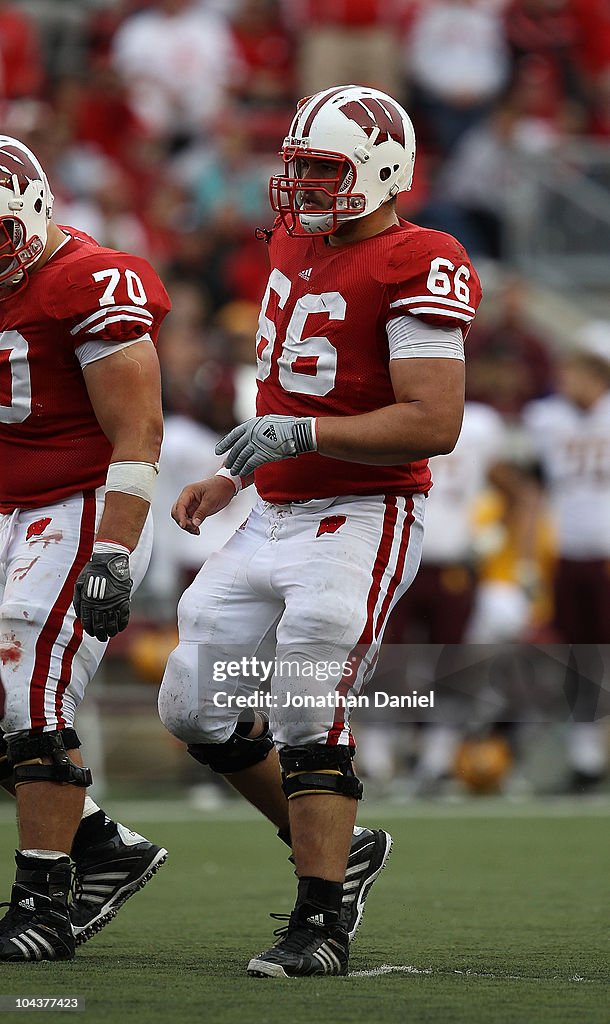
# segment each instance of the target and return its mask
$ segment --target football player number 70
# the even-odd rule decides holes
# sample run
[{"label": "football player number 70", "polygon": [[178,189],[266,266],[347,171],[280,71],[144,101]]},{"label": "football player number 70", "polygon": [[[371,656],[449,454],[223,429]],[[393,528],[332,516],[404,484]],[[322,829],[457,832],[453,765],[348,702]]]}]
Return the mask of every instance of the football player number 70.
[{"label": "football player number 70", "polygon": [[[0,400],[0,423],[23,423],[31,413],[31,381],[28,360],[28,342],[20,333],[14,330],[0,332],[0,362],[4,361],[1,357],[3,352],[9,351],[8,366],[10,373],[10,404],[3,404]],[[148,301],[144,286],[139,275],[129,268],[122,270],[115,268],[109,268],[92,274],[93,279],[98,283],[108,282],[98,301],[101,308],[115,304],[117,290],[123,278],[128,299],[137,306],[144,306]]]},{"label": "football player number 70", "polygon": [[97,282],[109,281],[106,287],[98,301],[101,308],[116,303],[115,294],[121,280],[121,276],[124,275],[127,294],[130,300],[139,307],[145,305],[147,301],[147,296],[142,282],[138,274],[128,268],[122,271],[117,268],[109,268],[92,274],[93,279]]},{"label": "football player number 70", "polygon": [[10,394],[11,400],[9,405],[0,403],[0,422],[7,423],[23,423],[31,413],[31,387],[30,370],[28,362],[28,342],[20,333],[14,330],[0,332],[0,358],[3,352],[8,352],[8,366],[10,373]]}]

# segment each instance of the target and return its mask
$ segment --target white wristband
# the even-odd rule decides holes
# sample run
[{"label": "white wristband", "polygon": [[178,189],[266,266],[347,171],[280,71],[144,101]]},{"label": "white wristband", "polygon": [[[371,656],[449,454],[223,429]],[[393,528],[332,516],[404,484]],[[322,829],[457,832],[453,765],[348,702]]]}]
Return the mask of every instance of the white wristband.
[{"label": "white wristband", "polygon": [[118,491],[136,496],[150,503],[152,498],[159,465],[142,462],[131,461],[129,462],[114,462],[109,465],[106,481],[106,491]]},{"label": "white wristband", "polygon": [[101,540],[99,541],[95,541],[93,547],[93,554],[113,554],[118,553],[125,554],[129,557],[131,553],[130,549],[126,546],[118,542],[107,540]]},{"label": "white wristband", "polygon": [[223,466],[215,474],[216,476],[220,476],[229,480],[232,482],[235,488],[235,494],[242,490],[243,485],[241,477],[232,475],[228,469]]}]

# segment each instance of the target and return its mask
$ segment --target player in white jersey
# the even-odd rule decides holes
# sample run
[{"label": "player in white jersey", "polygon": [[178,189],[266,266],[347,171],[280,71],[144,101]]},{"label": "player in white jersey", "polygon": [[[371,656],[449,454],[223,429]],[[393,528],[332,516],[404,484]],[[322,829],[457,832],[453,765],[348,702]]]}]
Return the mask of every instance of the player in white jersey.
[{"label": "player in white jersey", "polygon": [[146,578],[146,590],[165,605],[173,604],[172,617],[174,617],[176,596],[184,586],[185,580],[192,580],[208,557],[223,546],[248,515],[256,498],[254,488],[242,490],[224,511],[213,518],[198,537],[177,531],[167,512],[182,487],[198,473],[213,474],[223,462],[213,451],[220,436],[204,424],[184,415],[170,415],[165,417],[163,444],[156,487],[151,508],[155,524],[155,533],[151,561]]},{"label": "player in white jersey", "polygon": [[[504,456],[506,433],[502,419],[496,411],[483,403],[466,401],[460,436],[453,452],[429,460],[434,482],[426,503],[426,519],[421,566],[413,583],[396,607],[389,628],[389,643],[419,645],[413,653],[417,663],[417,672],[439,687],[434,678],[439,645],[461,644],[472,612],[475,596],[476,580],[474,563],[476,540],[473,534],[473,505],[486,485],[490,468]],[[413,773],[414,788],[426,790],[450,770],[460,737],[456,724],[461,720],[462,708],[453,709],[446,700],[443,705],[447,717],[443,722],[426,726],[419,758]],[[407,677],[413,664],[407,651]],[[435,645],[426,655],[427,644]],[[367,727],[364,719],[360,729]]]},{"label": "player in white jersey", "polygon": [[[571,673],[573,684],[574,723],[570,732],[570,756],[576,788],[596,783],[605,773],[606,757],[604,737],[599,723],[589,720],[594,716],[596,688],[586,667],[591,660],[591,645],[608,645],[610,639],[610,362],[596,353],[584,349],[562,360],[559,393],[532,403],[524,409],[523,420],[542,467],[555,521],[559,556],[554,581],[555,629],[560,640],[572,645],[578,671]],[[582,700],[586,691],[592,700]]]},{"label": "player in white jersey", "polygon": [[505,455],[506,433],[502,419],[496,411],[483,403],[466,401],[462,428],[455,449],[449,454],[434,457],[430,462],[434,483],[426,508],[426,527],[422,552],[422,565],[445,566],[468,563],[472,557],[473,544],[472,529],[472,513],[474,502],[488,483],[488,473],[493,464]]},{"label": "player in white jersey", "polygon": [[[565,360],[562,366],[559,393],[529,404],[524,410],[523,421],[543,468],[557,530],[561,559],[583,563],[606,562],[610,557],[610,364],[597,355],[581,352]],[[574,642],[610,642],[610,617],[598,610],[591,619],[591,611],[583,609],[578,621],[566,623]]]}]

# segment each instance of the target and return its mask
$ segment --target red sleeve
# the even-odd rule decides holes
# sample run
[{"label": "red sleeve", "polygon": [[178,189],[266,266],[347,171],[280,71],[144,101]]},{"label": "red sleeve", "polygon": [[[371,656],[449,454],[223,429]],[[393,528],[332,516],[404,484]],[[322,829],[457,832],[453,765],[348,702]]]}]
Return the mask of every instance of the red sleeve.
[{"label": "red sleeve", "polygon": [[90,341],[118,344],[148,336],[155,344],[160,326],[171,306],[167,293],[157,274],[146,260],[122,253],[101,249],[72,262],[66,269],[62,293],[54,298],[54,315],[66,323],[75,348]]},{"label": "red sleeve", "polygon": [[420,229],[411,237],[402,238],[391,253],[384,279],[388,286],[389,304],[388,320],[407,314],[421,319],[435,326],[469,328],[481,300],[481,285],[477,274],[463,246],[453,236],[427,229]]}]

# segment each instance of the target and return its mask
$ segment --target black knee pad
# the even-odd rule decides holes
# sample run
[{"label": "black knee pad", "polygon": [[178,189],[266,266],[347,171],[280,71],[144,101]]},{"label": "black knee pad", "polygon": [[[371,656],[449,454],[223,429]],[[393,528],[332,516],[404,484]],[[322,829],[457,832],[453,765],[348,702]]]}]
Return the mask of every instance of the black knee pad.
[{"label": "black knee pad", "polygon": [[[21,732],[6,738],[8,753],[8,763],[14,775],[15,786],[27,783],[42,782],[53,782],[71,784],[85,788],[93,784],[90,769],[73,764],[66,751],[80,747],[80,741],[75,730],[71,728],[65,729],[42,733]],[[42,757],[51,757],[51,764],[42,763]]]},{"label": "black knee pad", "polygon": [[3,734],[0,732],[0,784],[11,778],[13,774],[13,769],[8,760],[8,749],[6,741]]},{"label": "black knee pad", "polygon": [[259,736],[250,739],[249,734],[254,723],[253,715],[240,716],[233,734],[226,742],[218,744],[188,744],[187,752],[200,763],[207,766],[215,772],[226,775],[245,770],[266,759],[274,744],[267,717],[258,712],[265,721],[265,728]]},{"label": "black knee pad", "polygon": [[360,801],[363,791],[362,784],[353,771],[352,762],[353,753],[349,747],[344,745],[330,746],[318,744],[283,748],[279,754],[282,771],[283,789],[288,800],[299,796],[315,794],[326,794],[343,795]]}]

